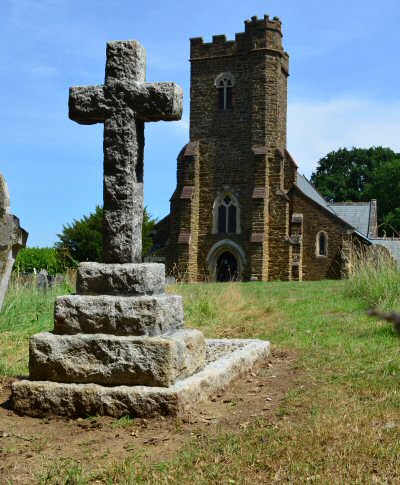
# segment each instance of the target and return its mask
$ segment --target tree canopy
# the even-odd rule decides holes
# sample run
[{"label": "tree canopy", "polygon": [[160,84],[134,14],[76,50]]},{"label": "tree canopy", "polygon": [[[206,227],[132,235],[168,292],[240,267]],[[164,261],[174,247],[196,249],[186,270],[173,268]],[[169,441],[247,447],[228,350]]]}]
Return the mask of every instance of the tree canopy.
[{"label": "tree canopy", "polygon": [[311,181],[320,193],[329,200],[333,202],[366,202],[376,198],[378,202],[378,217],[379,231],[381,235],[394,236],[400,235],[400,155],[389,148],[377,147],[366,148],[356,148],[348,149],[344,148],[331,152],[321,159],[311,177]]},{"label": "tree canopy", "polygon": [[[56,248],[61,248],[68,249],[70,256],[77,262],[89,261],[98,262],[102,262],[102,230],[103,208],[98,205],[94,212],[78,220],[74,220],[71,224],[64,225],[61,233],[57,235],[60,240],[55,244]],[[146,254],[152,246],[151,232],[156,222],[151,216],[145,207],[144,212],[142,234],[143,254]]]}]

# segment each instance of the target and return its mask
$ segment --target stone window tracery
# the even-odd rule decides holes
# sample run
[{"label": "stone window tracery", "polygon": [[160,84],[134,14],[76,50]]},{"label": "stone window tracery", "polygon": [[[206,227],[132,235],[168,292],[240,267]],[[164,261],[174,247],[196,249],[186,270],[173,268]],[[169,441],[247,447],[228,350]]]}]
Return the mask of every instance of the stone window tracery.
[{"label": "stone window tracery", "polygon": [[218,196],[214,204],[214,228],[213,232],[221,234],[236,234],[240,233],[240,210],[236,199],[232,193],[225,192]]},{"label": "stone window tracery", "polygon": [[319,256],[327,256],[328,254],[328,237],[326,233],[327,232],[321,231],[317,234],[316,243],[316,255]]},{"label": "stone window tracery", "polygon": [[233,75],[229,73],[226,73],[219,75],[215,82],[215,85],[217,89],[218,99],[218,109],[222,111],[231,110],[233,109],[233,91],[235,83]]}]

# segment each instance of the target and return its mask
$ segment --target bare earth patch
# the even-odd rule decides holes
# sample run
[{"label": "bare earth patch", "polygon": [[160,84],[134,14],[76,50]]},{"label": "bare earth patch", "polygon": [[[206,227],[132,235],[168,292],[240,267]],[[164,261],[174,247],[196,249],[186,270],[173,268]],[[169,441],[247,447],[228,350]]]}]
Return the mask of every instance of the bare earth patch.
[{"label": "bare earth patch", "polygon": [[9,403],[11,379],[0,379],[0,483],[31,484],[51,465],[61,460],[71,459],[81,464],[85,469],[99,470],[133,456],[140,454],[142,462],[148,463],[172,458],[186,444],[196,436],[212,436],[225,431],[234,431],[239,433],[257,422],[257,417],[273,421],[281,419],[278,412],[281,402],[289,390],[306,384],[306,376],[295,366],[296,358],[293,352],[280,352],[272,352],[272,357],[253,369],[251,373],[233,384],[223,393],[217,395],[210,401],[202,404],[197,410],[179,418],[118,420],[105,417],[92,417],[75,420],[54,418],[48,419],[40,419],[18,416],[10,410]]}]

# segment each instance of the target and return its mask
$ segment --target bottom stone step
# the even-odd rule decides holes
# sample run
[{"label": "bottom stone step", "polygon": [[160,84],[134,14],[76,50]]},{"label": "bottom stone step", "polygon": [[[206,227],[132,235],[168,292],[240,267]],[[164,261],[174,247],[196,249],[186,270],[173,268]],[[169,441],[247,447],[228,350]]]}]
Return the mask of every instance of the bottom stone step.
[{"label": "bottom stone step", "polygon": [[258,340],[222,339],[220,340],[207,340],[207,364],[203,370],[178,382],[169,388],[137,386],[123,386],[107,387],[94,384],[66,384],[47,381],[32,381],[24,380],[13,383],[11,400],[13,409],[20,414],[36,417],[56,415],[76,418],[97,415],[106,415],[117,417],[128,415],[132,417],[150,417],[158,415],[176,415],[193,407],[203,400],[226,388],[234,379],[247,372],[259,361],[267,357],[271,351],[269,342]]}]

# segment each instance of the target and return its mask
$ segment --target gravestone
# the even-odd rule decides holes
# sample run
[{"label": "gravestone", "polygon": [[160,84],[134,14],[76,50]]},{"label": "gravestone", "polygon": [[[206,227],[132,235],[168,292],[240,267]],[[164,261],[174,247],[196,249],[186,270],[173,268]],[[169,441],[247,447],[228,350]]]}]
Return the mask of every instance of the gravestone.
[{"label": "gravestone", "polygon": [[19,250],[25,246],[28,237],[28,233],[20,227],[20,223],[18,218],[10,213],[10,199],[7,185],[3,175],[0,174],[0,311],[1,309],[8,286],[15,259]]},{"label": "gravestone", "polygon": [[56,274],[54,284],[60,286],[58,285],[62,285],[65,281],[65,276],[61,274]]},{"label": "gravestone", "polygon": [[[69,416],[84,416],[96,414],[146,416],[158,414],[174,414],[230,381],[242,369],[269,352],[269,344],[250,342],[248,359],[242,353],[243,341],[226,341],[206,342],[201,331],[183,328],[183,306],[181,297],[165,293],[165,268],[163,264],[141,263],[142,247],[144,122],[180,119],[182,112],[182,90],[175,83],[145,83],[145,51],[137,41],[120,41],[108,43],[105,85],[71,88],[69,102],[69,117],[81,124],[104,123],[104,182],[103,263],[80,263],[77,273],[77,294],[59,297],[55,302],[54,331],[34,335],[30,341],[30,379],[13,383],[12,405],[17,412],[34,416],[57,414]],[[224,366],[218,363],[216,369],[205,370],[206,362],[239,348],[239,352]]]},{"label": "gravestone", "polygon": [[37,281],[36,284],[37,288],[43,290],[47,290],[49,286],[48,276],[48,272],[44,269],[43,269],[38,273],[37,277]]}]

